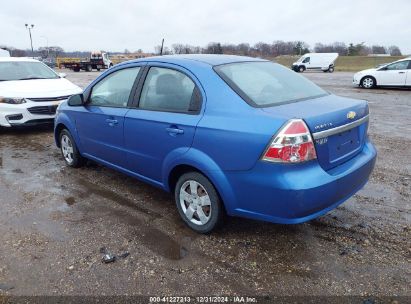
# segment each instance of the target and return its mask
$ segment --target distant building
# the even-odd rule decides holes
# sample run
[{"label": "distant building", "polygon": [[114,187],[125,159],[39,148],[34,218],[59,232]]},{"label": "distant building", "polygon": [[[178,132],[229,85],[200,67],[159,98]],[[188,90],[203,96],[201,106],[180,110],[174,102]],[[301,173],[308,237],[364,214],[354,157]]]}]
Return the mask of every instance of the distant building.
[{"label": "distant building", "polygon": [[366,56],[373,57],[391,57],[391,55],[389,54],[369,54]]}]

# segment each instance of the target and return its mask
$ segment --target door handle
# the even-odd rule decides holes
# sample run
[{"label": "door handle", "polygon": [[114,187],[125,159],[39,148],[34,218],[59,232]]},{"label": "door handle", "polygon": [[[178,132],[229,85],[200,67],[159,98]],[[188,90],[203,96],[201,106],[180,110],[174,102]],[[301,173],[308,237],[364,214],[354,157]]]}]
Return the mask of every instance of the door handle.
[{"label": "door handle", "polygon": [[165,129],[167,130],[166,131],[171,135],[183,134],[184,132],[185,131],[176,127],[169,127]]},{"label": "door handle", "polygon": [[406,72],[397,72],[400,74],[404,74]]},{"label": "door handle", "polygon": [[114,119],[106,119],[106,122],[110,125],[108,126],[113,126],[118,124],[118,120]]}]

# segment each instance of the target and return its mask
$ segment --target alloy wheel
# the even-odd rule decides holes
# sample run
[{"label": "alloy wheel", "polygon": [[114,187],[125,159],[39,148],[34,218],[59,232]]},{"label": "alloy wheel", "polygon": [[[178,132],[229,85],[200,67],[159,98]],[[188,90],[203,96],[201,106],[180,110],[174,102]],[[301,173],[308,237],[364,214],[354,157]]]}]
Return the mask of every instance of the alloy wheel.
[{"label": "alloy wheel", "polygon": [[69,137],[65,134],[61,136],[61,148],[63,156],[67,163],[71,164],[74,160],[74,150],[73,145]]},{"label": "alloy wheel", "polygon": [[372,78],[368,77],[364,79],[363,78],[362,85],[365,88],[372,88],[374,85],[374,80]]},{"label": "alloy wheel", "polygon": [[180,188],[179,196],[180,202],[181,207],[184,214],[189,221],[197,225],[204,225],[210,220],[212,211],[210,198],[204,186],[194,180],[186,180]]}]

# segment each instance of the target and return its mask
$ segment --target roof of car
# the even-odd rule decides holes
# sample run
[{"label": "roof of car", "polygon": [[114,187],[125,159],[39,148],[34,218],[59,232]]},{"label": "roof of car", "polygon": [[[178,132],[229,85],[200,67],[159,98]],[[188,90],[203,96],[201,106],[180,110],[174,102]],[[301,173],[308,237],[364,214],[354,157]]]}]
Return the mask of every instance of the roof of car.
[{"label": "roof of car", "polygon": [[177,63],[199,62],[211,65],[213,66],[237,62],[262,61],[268,61],[263,59],[243,56],[228,55],[206,54],[180,54],[178,55],[166,55],[162,56],[148,57],[130,61],[127,63],[133,62],[150,61],[174,63],[179,64]]},{"label": "roof of car", "polygon": [[34,58],[22,57],[0,57],[0,62],[38,62],[38,60],[32,59]]}]

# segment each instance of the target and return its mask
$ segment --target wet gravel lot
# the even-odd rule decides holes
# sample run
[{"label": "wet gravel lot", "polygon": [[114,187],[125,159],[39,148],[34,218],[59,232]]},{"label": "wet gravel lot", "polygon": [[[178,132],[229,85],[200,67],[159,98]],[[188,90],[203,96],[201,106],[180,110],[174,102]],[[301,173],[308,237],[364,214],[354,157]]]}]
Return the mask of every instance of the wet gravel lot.
[{"label": "wet gravel lot", "polygon": [[[378,160],[370,182],[352,198],[329,214],[305,224],[287,226],[230,218],[224,228],[208,236],[195,234],[182,224],[170,195],[124,175],[92,163],[81,169],[67,168],[53,140],[52,127],[43,127],[0,131],[0,294],[23,295],[205,295],[231,294],[254,295],[410,295],[411,245],[410,241],[411,149],[411,90],[389,89],[365,90],[351,87],[352,73],[306,73],[304,75],[334,94],[369,100],[371,112],[370,135],[378,150]],[[83,87],[97,76],[97,72],[68,73],[68,79]],[[114,263],[106,264],[100,262],[105,251],[119,256]]]}]

